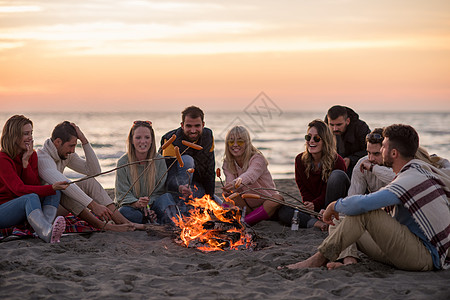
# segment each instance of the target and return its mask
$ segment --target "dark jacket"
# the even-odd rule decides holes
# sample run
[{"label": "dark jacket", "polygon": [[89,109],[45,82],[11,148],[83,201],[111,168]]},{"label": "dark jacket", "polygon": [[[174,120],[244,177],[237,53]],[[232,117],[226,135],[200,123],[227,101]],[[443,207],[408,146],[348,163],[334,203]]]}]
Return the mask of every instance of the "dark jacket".
[{"label": "dark jacket", "polygon": [[[345,151],[341,152],[338,151],[338,154],[345,158],[350,158],[350,164],[347,170],[347,174],[350,178],[354,167],[360,158],[367,155],[366,144],[365,138],[368,133],[370,133],[370,130],[367,124],[363,121],[359,119],[359,115],[354,111],[350,108],[346,107],[348,117],[350,118],[350,123],[347,127],[345,133],[341,137],[343,144],[344,142]],[[325,123],[329,124],[328,123],[328,119],[325,115]]]},{"label": "dark jacket", "polygon": [[[181,154],[186,148],[188,148],[184,155],[189,155],[194,159],[195,167],[195,171],[193,177],[193,182],[201,185],[205,189],[205,193],[213,197],[215,188],[215,167],[214,144],[213,132],[208,128],[203,128],[202,135],[196,143],[204,148],[201,150],[196,150],[188,147],[182,144],[182,140],[190,141],[185,135],[181,127],[180,127],[165,134],[161,139],[161,146],[175,134],[177,139],[162,152],[163,156],[175,156],[174,147],[178,146]],[[174,187],[168,186],[168,189],[174,191],[178,191],[178,187]],[[166,161],[168,168],[174,159],[168,159]]]}]

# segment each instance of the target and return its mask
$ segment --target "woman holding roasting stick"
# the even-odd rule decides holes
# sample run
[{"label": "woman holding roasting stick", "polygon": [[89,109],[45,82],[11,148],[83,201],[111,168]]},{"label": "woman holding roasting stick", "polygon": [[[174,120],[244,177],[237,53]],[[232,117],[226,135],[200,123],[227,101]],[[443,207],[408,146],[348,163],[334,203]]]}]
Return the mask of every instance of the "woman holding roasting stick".
[{"label": "woman holding roasting stick", "polygon": [[[337,154],[333,135],[326,124],[320,120],[314,120],[308,124],[307,133],[305,137],[305,151],[299,154],[295,160],[295,179],[301,194],[303,202],[307,209],[318,212],[323,209],[331,202],[346,196],[350,183],[349,179],[345,173],[346,169],[345,163],[342,157]],[[328,225],[306,213],[299,212],[299,226],[305,228],[316,227],[322,230],[326,230]],[[284,206],[279,210],[278,215],[280,221],[290,225],[294,214],[294,209],[289,207]]]},{"label": "woman holding roasting stick", "polygon": [[[275,186],[270,173],[267,167],[268,163],[262,153],[252,144],[248,130],[242,126],[235,126],[227,133],[225,141],[225,155],[222,168],[226,178],[223,190],[225,196],[229,196],[234,192],[239,192],[248,188],[267,188],[258,190],[261,195],[274,198],[283,202],[283,198],[274,190]],[[247,213],[244,220],[248,225],[253,225],[263,220],[269,219],[277,210],[281,204],[265,199],[262,197],[258,199],[252,198],[245,199],[240,195],[232,199],[238,207],[245,208]],[[241,187],[235,188],[236,181],[243,183]]]},{"label": "woman holding roasting stick", "polygon": [[115,201],[120,206],[119,211],[129,220],[136,223],[144,223],[157,220],[159,224],[170,223],[169,217],[166,213],[166,208],[176,204],[171,194],[166,192],[166,186],[167,168],[166,163],[162,156],[156,153],[155,136],[151,121],[135,121],[130,130],[127,141],[127,152],[119,160],[117,164],[118,167],[131,163],[141,161],[118,169],[116,174],[115,191]]},{"label": "woman holding roasting stick", "polygon": [[52,185],[41,185],[38,173],[38,164],[37,155],[33,148],[33,123],[27,118],[22,115],[15,115],[8,119],[3,128],[1,138],[0,165],[0,228],[6,228],[21,224],[26,221],[30,224],[40,238],[46,242],[54,243],[58,242],[65,229],[65,221],[63,217],[56,217],[57,208],[59,204],[61,193],[58,191],[68,188],[69,182],[57,182]]}]

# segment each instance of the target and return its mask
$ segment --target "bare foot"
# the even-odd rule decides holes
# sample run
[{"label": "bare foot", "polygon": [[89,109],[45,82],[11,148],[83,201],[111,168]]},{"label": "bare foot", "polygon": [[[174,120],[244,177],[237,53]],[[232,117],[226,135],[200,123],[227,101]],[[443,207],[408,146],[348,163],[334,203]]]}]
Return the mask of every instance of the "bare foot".
[{"label": "bare foot", "polygon": [[320,229],[322,231],[328,231],[328,224],[325,223],[319,220],[316,222],[315,222],[313,226]]},{"label": "bare foot", "polygon": [[145,226],[144,224],[132,223],[131,223],[135,228],[137,230],[145,230]]},{"label": "bare foot", "polygon": [[338,268],[346,265],[355,264],[357,263],[357,259],[354,257],[348,256],[343,259],[343,263],[339,262],[330,262],[326,265],[329,270],[333,269],[337,269]]},{"label": "bare foot", "polygon": [[[312,256],[306,260],[293,264],[285,266],[287,267],[285,268],[292,269],[299,269],[317,267],[325,266],[328,261],[328,259],[323,256],[319,251]],[[282,267],[278,267],[279,270]]]},{"label": "bare foot", "polygon": [[118,232],[124,232],[133,231],[136,229],[133,223],[126,223],[124,224],[106,224],[104,230]]}]

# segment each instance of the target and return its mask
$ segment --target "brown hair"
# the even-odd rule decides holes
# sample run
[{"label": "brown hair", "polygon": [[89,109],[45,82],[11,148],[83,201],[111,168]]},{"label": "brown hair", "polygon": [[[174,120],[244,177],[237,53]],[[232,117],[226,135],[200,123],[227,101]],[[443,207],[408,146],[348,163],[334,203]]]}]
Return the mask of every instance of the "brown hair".
[{"label": "brown hair", "polygon": [[393,149],[397,149],[401,155],[405,158],[414,158],[415,155],[419,146],[419,138],[418,134],[414,128],[410,125],[398,124],[394,124],[385,128],[383,132],[383,136],[389,138],[389,150]]},{"label": "brown hair", "polygon": [[31,120],[22,115],[14,115],[7,120],[3,128],[1,138],[1,151],[7,154],[11,158],[15,158],[19,154],[19,150],[17,146],[17,142],[23,135],[23,126],[30,124],[33,126],[33,124]]},{"label": "brown hair", "polygon": [[200,117],[202,122],[204,121],[204,114],[202,110],[198,107],[194,106],[188,106],[190,107],[186,107],[182,112],[182,122],[184,122],[187,115],[188,116],[194,119]]},{"label": "brown hair", "polygon": [[[337,155],[335,141],[334,137],[328,126],[322,120],[316,119],[308,124],[308,130],[313,127],[317,129],[319,137],[321,138],[323,142],[321,162],[322,168],[322,180],[326,182],[334,168],[335,163]],[[301,159],[306,168],[305,169],[306,177],[309,178],[309,174],[314,168],[314,162],[312,156],[308,151],[307,147],[307,143],[305,143],[305,147],[306,151],[302,155]]]}]

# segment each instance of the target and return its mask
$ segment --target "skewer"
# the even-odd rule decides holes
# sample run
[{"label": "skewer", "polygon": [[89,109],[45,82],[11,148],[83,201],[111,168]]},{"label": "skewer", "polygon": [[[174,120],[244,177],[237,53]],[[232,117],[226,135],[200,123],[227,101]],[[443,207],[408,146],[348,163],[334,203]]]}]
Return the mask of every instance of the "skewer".
[{"label": "skewer", "polygon": [[[247,185],[243,183],[241,178],[238,178],[235,183],[235,187],[238,188],[241,184],[247,188],[247,190],[256,192],[258,195],[260,199],[268,200],[280,204],[291,207],[298,210],[308,214],[316,216],[320,218],[323,216],[321,214],[311,210],[305,208],[303,202],[301,202],[302,206],[294,204],[289,203],[272,197],[266,196],[260,196],[260,192],[256,189],[252,188]],[[253,195],[251,194],[246,194],[248,199],[252,197],[248,195]],[[243,196],[244,191],[241,195]],[[242,198],[245,200],[245,197]]]},{"label": "skewer", "polygon": [[188,176],[189,183],[188,184],[189,188],[191,185],[191,180],[192,178],[191,173],[192,175],[195,171],[195,169],[191,168],[190,168],[186,170],[186,172]]},{"label": "skewer", "polygon": [[[186,145],[186,149],[181,153],[177,152],[179,153],[179,159],[177,156],[176,158],[167,169],[166,171],[161,177],[150,194],[149,197],[151,196],[156,189],[158,185],[159,185],[164,177],[175,163],[176,162],[180,159],[182,163],[182,160],[181,156],[192,146],[192,148],[195,149],[192,145],[194,145],[201,147],[201,146],[191,143],[187,144]],[[172,135],[172,137],[171,140],[173,137]],[[174,157],[169,157],[172,158]],[[181,162],[180,165],[181,167]],[[183,164],[184,166],[184,163]]]},{"label": "skewer", "polygon": [[216,175],[220,180],[222,187],[224,187],[224,184],[221,177],[221,173],[220,168],[217,168],[216,171]]},{"label": "skewer", "polygon": [[284,192],[284,191],[272,188],[253,188],[253,190],[267,190],[276,191],[284,194],[285,195],[286,195],[295,200],[301,203],[303,203],[303,200],[301,199],[299,199],[286,192]]},{"label": "skewer", "polygon": [[110,170],[96,174],[83,177],[77,180],[71,181],[68,183],[71,184],[79,182],[92,178],[109,173],[130,165],[137,164],[143,162],[151,162],[155,160],[166,159],[175,158],[173,157],[162,157],[158,158],[155,158],[143,160],[132,162],[122,165]]},{"label": "skewer", "polygon": [[255,194],[242,194],[241,197],[245,199],[251,198],[256,199],[260,199],[267,200],[281,204],[298,210],[305,213],[316,216],[317,217],[322,217],[322,215],[321,214],[314,211],[309,210],[302,206],[285,202],[275,198],[266,196],[263,196]]}]

